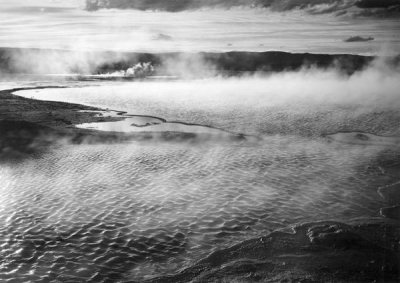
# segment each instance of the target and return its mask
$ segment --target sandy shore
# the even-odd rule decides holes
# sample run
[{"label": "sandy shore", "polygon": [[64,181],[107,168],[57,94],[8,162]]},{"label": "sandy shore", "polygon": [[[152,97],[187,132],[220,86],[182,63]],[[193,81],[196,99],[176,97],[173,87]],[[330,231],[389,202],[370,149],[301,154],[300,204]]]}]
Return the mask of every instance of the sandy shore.
[{"label": "sandy shore", "polygon": [[[365,219],[348,224],[332,222],[309,223],[295,227],[292,232],[277,231],[265,236],[244,242],[227,249],[216,252],[176,275],[152,279],[147,282],[324,282],[398,282],[400,266],[399,254],[400,236],[400,222],[398,222],[398,202],[394,201],[392,208],[383,208],[381,213],[389,218]],[[106,132],[84,129],[77,129],[74,125],[93,122],[117,121],[124,119],[117,117],[102,117],[96,114],[106,110],[88,106],[58,102],[41,101],[15,96],[12,92],[23,89],[0,90],[0,160],[3,162],[31,156],[62,140],[67,140],[72,143],[91,143],[120,142],[134,137],[149,138],[149,134],[129,134]],[[380,196],[399,201],[398,184],[379,189]],[[399,163],[389,164],[383,160],[379,165],[383,170],[393,175],[400,174]],[[181,135],[191,137],[190,133]],[[340,136],[341,140],[348,136]],[[168,133],[163,134],[168,138]],[[365,142],[365,138],[360,140]]]}]

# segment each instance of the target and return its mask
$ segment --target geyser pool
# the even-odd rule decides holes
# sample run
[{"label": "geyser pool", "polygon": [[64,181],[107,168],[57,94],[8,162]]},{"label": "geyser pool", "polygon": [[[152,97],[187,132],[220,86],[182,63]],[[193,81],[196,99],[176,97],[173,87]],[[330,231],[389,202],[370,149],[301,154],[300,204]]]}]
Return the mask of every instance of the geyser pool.
[{"label": "geyser pool", "polygon": [[392,113],[375,120],[376,110],[370,107],[353,105],[347,101],[343,104],[314,102],[310,103],[279,103],[267,99],[255,100],[263,94],[257,92],[251,97],[240,93],[247,86],[218,88],[219,96],[212,92],[202,94],[193,92],[200,84],[187,82],[174,82],[157,89],[157,84],[134,83],[108,84],[70,89],[24,91],[17,93],[24,96],[84,103],[141,115],[150,115],[168,120],[202,124],[238,132],[256,134],[261,138],[257,141],[231,141],[223,139],[200,139],[201,142],[167,141],[128,142],[109,145],[78,145],[62,144],[52,148],[46,153],[16,164],[2,164],[0,168],[0,212],[2,248],[1,279],[11,278],[22,281],[44,281],[59,280],[63,282],[142,279],[176,272],[214,251],[269,232],[303,222],[329,219],[343,221],[366,217],[379,217],[379,210],[386,202],[377,195],[378,187],[395,182],[395,176],[385,174],[375,161],[389,149],[394,150],[392,144],[349,143],[340,136],[332,136],[341,141],[322,136],[323,131],[334,131],[344,126],[354,129],[371,129],[382,122],[382,130],[396,129],[393,125],[398,125]]}]

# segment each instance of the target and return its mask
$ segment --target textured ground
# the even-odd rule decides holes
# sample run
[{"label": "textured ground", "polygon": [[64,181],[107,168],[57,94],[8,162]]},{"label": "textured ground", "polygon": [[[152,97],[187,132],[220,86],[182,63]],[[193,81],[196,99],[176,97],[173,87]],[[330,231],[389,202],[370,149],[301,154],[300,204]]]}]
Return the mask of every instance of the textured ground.
[{"label": "textured ground", "polygon": [[385,223],[359,224],[351,226],[333,222],[322,222],[302,225],[295,227],[293,233],[273,232],[267,236],[251,240],[213,254],[177,275],[152,280],[148,282],[377,282],[399,282],[399,238],[400,228],[398,223],[392,224]]}]

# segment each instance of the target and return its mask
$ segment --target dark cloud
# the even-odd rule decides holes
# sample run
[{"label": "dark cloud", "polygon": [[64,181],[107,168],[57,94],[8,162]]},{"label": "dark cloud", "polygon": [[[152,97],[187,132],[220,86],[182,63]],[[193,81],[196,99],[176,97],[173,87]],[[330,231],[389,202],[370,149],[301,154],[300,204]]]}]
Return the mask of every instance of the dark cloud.
[{"label": "dark cloud", "polygon": [[190,9],[195,9],[205,7],[224,7],[228,8],[238,6],[251,6],[268,7],[277,11],[283,11],[295,9],[304,9],[314,7],[323,4],[333,5],[335,7],[346,5],[350,2],[354,2],[354,0],[86,0],[86,6],[88,10],[96,10],[102,8],[138,9],[139,10],[162,10],[175,12]]},{"label": "dark cloud", "polygon": [[135,9],[142,10],[161,10],[165,11],[176,12],[191,9],[195,9],[203,7],[213,7],[218,6],[231,7],[241,5],[247,5],[253,3],[253,4],[259,0],[252,0],[248,1],[244,0],[233,0],[229,1],[225,0],[86,0],[86,6],[87,10],[95,10],[103,8]]},{"label": "dark cloud", "polygon": [[400,18],[400,5],[395,5],[397,6],[390,6],[386,8],[364,8],[357,11],[353,13],[354,18],[355,17],[363,17],[384,18]]},{"label": "dark cloud", "polygon": [[400,0],[359,0],[361,1],[357,1],[355,5],[360,8],[367,8],[365,9],[374,8],[389,8],[395,6],[400,5]]},{"label": "dark cloud", "polygon": [[350,37],[344,40],[344,42],[360,42],[371,41],[375,39],[372,37],[365,37],[357,36],[353,36],[351,37]]},{"label": "dark cloud", "polygon": [[157,10],[174,11],[174,12],[205,7],[224,7],[228,8],[238,6],[250,6],[267,7],[277,11],[284,11],[296,9],[311,9],[324,4],[324,9],[340,9],[354,5],[356,0],[86,0],[86,6],[88,10],[96,10],[102,8],[138,9],[139,10]]},{"label": "dark cloud", "polygon": [[322,12],[329,12],[338,10],[350,7],[354,4],[354,0],[258,0],[258,4],[264,7],[268,7],[276,11],[286,11],[296,9],[302,9],[306,10],[315,11],[319,10]]},{"label": "dark cloud", "polygon": [[288,11],[296,9],[300,10],[304,10],[312,14],[334,13],[337,15],[346,15],[370,17],[396,16],[400,15],[400,0],[86,0],[86,9],[92,11],[105,8],[148,10],[157,10],[173,12],[177,12],[186,10],[197,9],[205,7],[214,7],[231,8],[237,6],[260,7],[269,8],[274,11]]}]

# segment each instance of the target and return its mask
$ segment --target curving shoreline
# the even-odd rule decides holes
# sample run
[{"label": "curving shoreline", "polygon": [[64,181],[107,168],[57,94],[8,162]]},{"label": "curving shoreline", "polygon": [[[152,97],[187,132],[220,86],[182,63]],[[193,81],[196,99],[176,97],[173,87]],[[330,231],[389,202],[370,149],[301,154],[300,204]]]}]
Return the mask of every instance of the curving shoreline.
[{"label": "curving shoreline", "polygon": [[[93,122],[106,119],[109,121],[118,120],[118,118],[106,118],[96,117],[95,111],[99,112],[103,110],[95,107],[60,102],[46,101],[41,101],[20,97],[13,94],[13,92],[29,89],[41,89],[55,86],[49,86],[45,87],[25,88],[18,88],[0,91],[0,99],[2,103],[0,105],[0,160],[4,161],[28,157],[32,153],[39,152],[45,150],[49,145],[54,144],[62,140],[74,143],[79,143],[86,142],[90,143],[101,142],[111,142],[125,139],[124,136],[119,134],[106,134],[82,130],[73,127],[74,124],[85,122]],[[90,112],[80,112],[86,110]]]},{"label": "curving shoreline", "polygon": [[[114,143],[132,140],[142,140],[193,141],[198,142],[199,134],[206,139],[211,138],[218,132],[225,135],[228,140],[240,141],[245,139],[245,135],[238,133],[233,133],[208,126],[187,124],[183,122],[169,122],[162,118],[152,116],[132,115],[117,111],[78,104],[50,101],[43,101],[22,97],[14,94],[14,92],[25,90],[31,90],[47,88],[63,88],[58,86],[41,86],[37,87],[17,88],[0,91],[0,140],[0,162],[29,157],[32,153],[43,151],[50,145],[61,143],[79,144],[84,143]],[[157,130],[125,132],[112,130],[101,131],[91,127],[101,123],[120,122],[134,118],[145,120],[157,120],[160,124],[170,125],[195,126],[210,130],[210,133],[202,133],[178,131],[173,129],[163,128]],[[141,122],[145,124],[130,124],[140,129],[153,125],[146,122]],[[86,127],[77,127],[80,125],[89,125]],[[109,114],[116,111],[117,115]]]}]

